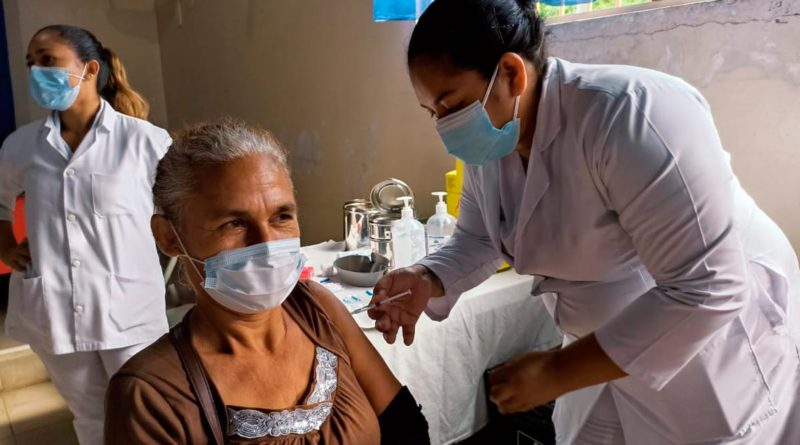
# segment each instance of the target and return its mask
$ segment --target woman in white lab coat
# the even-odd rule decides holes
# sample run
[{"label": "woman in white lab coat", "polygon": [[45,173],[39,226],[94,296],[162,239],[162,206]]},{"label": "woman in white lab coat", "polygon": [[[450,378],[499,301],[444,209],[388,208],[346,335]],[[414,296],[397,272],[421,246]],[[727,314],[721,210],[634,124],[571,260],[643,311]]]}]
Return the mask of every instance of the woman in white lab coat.
[{"label": "woman in white lab coat", "polygon": [[798,406],[798,294],[800,278],[796,256],[784,235],[740,187],[719,138],[706,100],[690,85],[666,74],[627,66],[579,65],[545,55],[543,25],[529,0],[435,0],[416,25],[408,49],[409,74],[420,104],[430,113],[448,152],[468,163],[456,234],[444,248],[413,266],[387,275],[377,287],[374,302],[410,287],[414,295],[369,312],[390,344],[401,327],[406,345],[413,341],[415,323],[423,310],[434,319],[445,319],[461,293],[488,278],[505,259],[520,273],[538,276],[534,288],[565,335],[563,350],[531,353],[516,358],[493,372],[491,398],[503,412],[519,412],[557,398],[554,420],[559,444],[683,444],[696,443],[777,444],[800,443],[800,410]]},{"label": "woman in white lab coat", "polygon": [[[167,331],[163,279],[149,224],[153,211],[151,190],[158,161],[163,157],[171,141],[166,131],[146,122],[148,103],[129,87],[121,61],[89,32],[73,26],[54,25],[39,30],[28,45],[27,61],[30,68],[29,89],[37,104],[51,111],[45,118],[19,128],[5,140],[0,151],[0,259],[14,269],[10,285],[6,328],[8,336],[29,344],[45,364],[54,383],[74,415],[74,425],[81,444],[102,444],[104,400],[108,379],[131,357]],[[28,239],[18,244],[12,233],[12,210],[16,197],[24,192]]]}]

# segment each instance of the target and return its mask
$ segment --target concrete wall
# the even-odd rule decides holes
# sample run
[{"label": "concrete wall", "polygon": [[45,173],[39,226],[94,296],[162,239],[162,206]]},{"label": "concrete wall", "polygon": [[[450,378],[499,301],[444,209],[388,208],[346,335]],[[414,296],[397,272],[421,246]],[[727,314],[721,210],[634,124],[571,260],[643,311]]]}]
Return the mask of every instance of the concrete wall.
[{"label": "concrete wall", "polygon": [[550,26],[551,53],[572,61],[590,63],[620,63],[654,68],[683,78],[700,89],[710,102],[723,143],[732,156],[734,170],[747,190],[764,210],[780,225],[799,252],[800,244],[800,0],[719,0],[708,2]]},{"label": "concrete wall", "polygon": [[153,0],[2,0],[5,14],[17,126],[21,126],[44,115],[45,111],[36,105],[28,94],[27,77],[28,73],[25,63],[28,41],[38,29],[50,24],[62,23],[80,26],[92,31],[102,43],[117,52],[126,67],[131,85],[146,97],[151,105],[150,121],[163,127],[167,127],[167,115],[165,106],[163,78]]},{"label": "concrete wall", "polygon": [[373,23],[371,0],[304,1],[250,0],[224,1],[202,0],[184,1],[183,26],[178,27],[175,0],[156,0],[156,5],[170,124],[174,126],[227,114],[243,118],[272,130],[290,151],[299,202],[304,244],[341,237],[341,206],[345,200],[367,196],[372,186],[391,175],[407,181],[418,195],[421,215],[432,214],[434,201],[429,192],[444,189],[444,173],[455,165],[444,150],[428,115],[419,107],[408,80],[405,64],[405,47],[414,23]]},{"label": "concrete wall", "polygon": [[[420,197],[420,214],[427,215],[433,210],[429,192],[443,188],[443,173],[452,166],[426,114],[419,109],[407,78],[403,51],[414,23],[372,23],[371,0],[353,0],[298,2],[270,0],[184,1],[182,28],[177,25],[175,0],[155,0],[169,114],[172,127],[229,113],[272,129],[290,150],[299,199],[304,211],[301,216],[305,244],[341,236],[340,207],[345,200],[365,196],[373,184],[392,175],[408,181]],[[800,2],[783,0],[723,0],[689,5],[551,26],[551,53],[574,61],[633,64],[658,69],[684,78],[701,89],[711,103],[724,144],[732,154],[734,168],[746,188],[787,233],[796,247],[800,248],[800,134],[797,103],[800,96]]]}]

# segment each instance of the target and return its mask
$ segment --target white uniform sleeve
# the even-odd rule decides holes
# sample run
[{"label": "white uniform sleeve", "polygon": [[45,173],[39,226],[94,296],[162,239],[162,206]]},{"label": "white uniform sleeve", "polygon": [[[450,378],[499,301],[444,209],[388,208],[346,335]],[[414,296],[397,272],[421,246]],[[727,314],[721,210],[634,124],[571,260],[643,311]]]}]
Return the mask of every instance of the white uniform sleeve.
[{"label": "white uniform sleeve", "polygon": [[153,144],[154,154],[152,159],[152,163],[149,168],[149,184],[151,189],[155,182],[157,171],[157,167],[160,161],[166,154],[172,143],[172,139],[167,131],[157,127],[157,135],[153,138],[154,142]]},{"label": "white uniform sleeve", "polygon": [[638,298],[595,333],[600,345],[615,363],[628,373],[657,390],[661,389],[700,351],[715,333],[736,317],[746,301],[746,266],[741,245],[733,227],[734,178],[705,100],[697,93],[685,86],[673,86],[652,92],[640,91],[623,105],[610,126],[605,142],[595,148],[595,167],[606,190],[600,190],[618,216],[621,225],[631,237],[637,252],[656,282],[657,286]]},{"label": "white uniform sleeve", "polygon": [[159,157],[158,155],[159,160],[164,157],[169,149],[172,143],[172,139],[170,135],[166,130],[162,130],[163,132],[161,136],[162,143],[158,146],[159,153]]},{"label": "white uniform sleeve", "polygon": [[24,179],[20,168],[13,158],[11,151],[10,137],[5,141],[0,149],[0,220],[9,221],[13,221],[13,213],[16,203],[16,199],[24,190]]},{"label": "white uniform sleeve", "polygon": [[480,284],[494,274],[502,263],[501,256],[492,243],[476,200],[477,195],[472,174],[466,173],[460,204],[458,223],[454,234],[450,241],[436,253],[425,258],[419,262],[433,272],[442,282],[445,292],[443,297],[430,299],[425,312],[431,319],[439,321],[446,318],[462,293]]}]

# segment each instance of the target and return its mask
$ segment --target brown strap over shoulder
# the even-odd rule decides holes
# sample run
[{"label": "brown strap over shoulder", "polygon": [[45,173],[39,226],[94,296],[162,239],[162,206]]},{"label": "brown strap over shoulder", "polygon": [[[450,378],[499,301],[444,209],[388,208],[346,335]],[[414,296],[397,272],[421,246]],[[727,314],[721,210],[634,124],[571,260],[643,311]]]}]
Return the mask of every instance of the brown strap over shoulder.
[{"label": "brown strap over shoulder", "polygon": [[214,445],[225,445],[225,440],[222,425],[220,421],[209,382],[201,361],[191,343],[188,321],[185,319],[170,330],[170,340],[178,355],[186,373],[193,391],[197,397],[206,421],[212,432]]}]

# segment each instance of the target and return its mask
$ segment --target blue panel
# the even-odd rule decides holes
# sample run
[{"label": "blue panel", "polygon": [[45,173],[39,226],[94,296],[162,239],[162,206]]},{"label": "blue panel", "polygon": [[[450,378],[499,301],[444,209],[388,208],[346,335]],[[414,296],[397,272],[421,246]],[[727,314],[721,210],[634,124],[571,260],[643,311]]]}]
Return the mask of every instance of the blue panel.
[{"label": "blue panel", "polygon": [[12,89],[10,77],[10,72],[7,42],[4,16],[2,2],[0,2],[0,141],[3,141],[15,128],[14,107]]},{"label": "blue panel", "polygon": [[416,20],[430,4],[432,0],[373,0],[373,19],[378,22],[385,21]]}]

